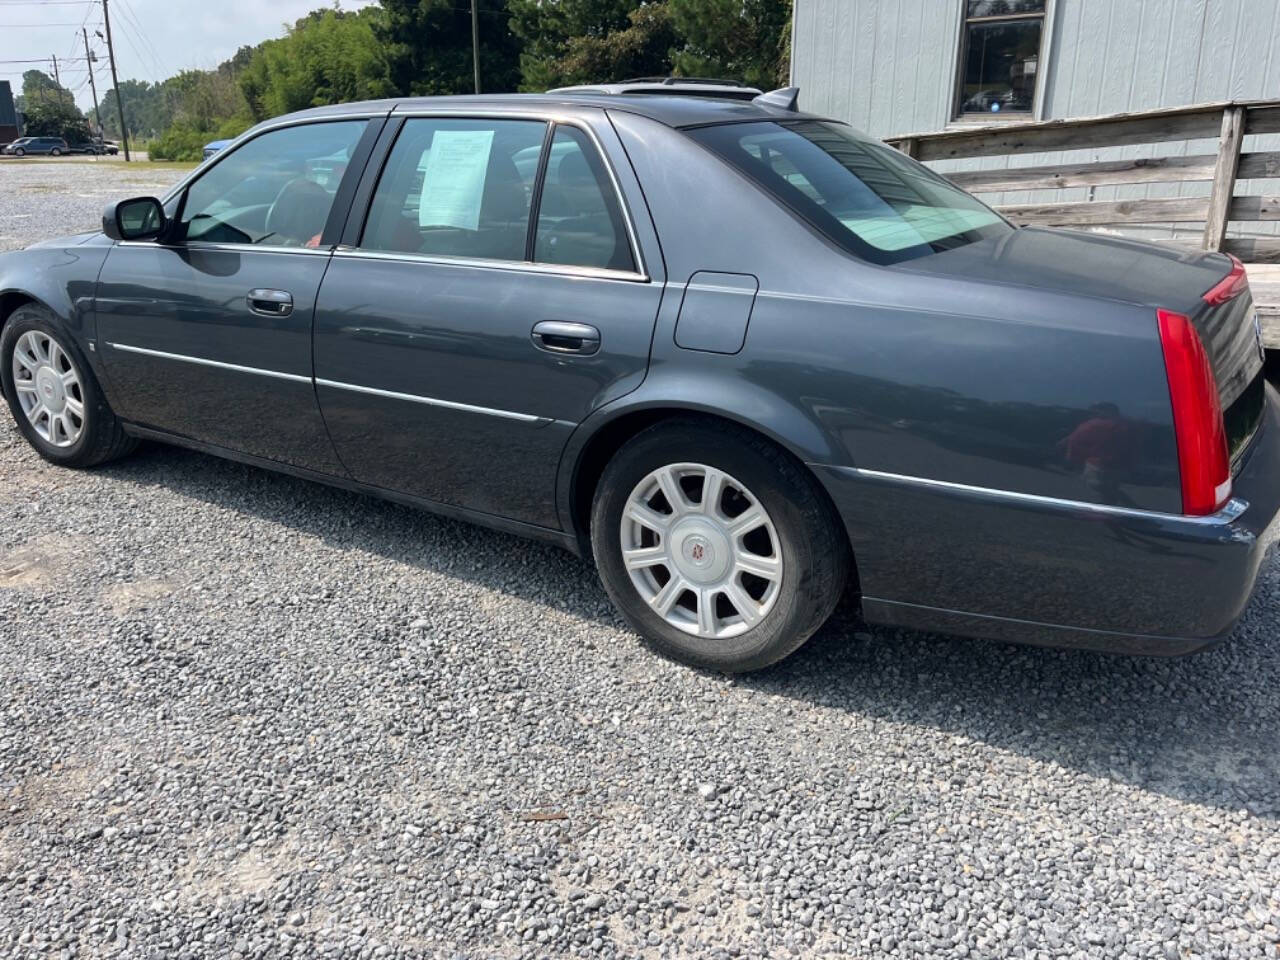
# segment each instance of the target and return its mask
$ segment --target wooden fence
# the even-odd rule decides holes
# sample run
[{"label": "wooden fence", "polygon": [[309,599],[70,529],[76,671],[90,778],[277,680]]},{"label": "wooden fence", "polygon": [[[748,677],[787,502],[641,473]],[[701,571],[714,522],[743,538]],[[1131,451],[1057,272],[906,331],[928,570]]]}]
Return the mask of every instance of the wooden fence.
[{"label": "wooden fence", "polygon": [[1280,151],[1243,152],[1245,135],[1280,133],[1280,100],[1221,102],[1085,118],[962,127],[945,131],[888,138],[887,142],[923,162],[1178,142],[1215,138],[1218,146],[1214,154],[1068,163],[1059,165],[948,172],[947,178],[972,193],[985,194],[1004,192],[1136,184],[1201,182],[1211,184],[1208,196],[1001,205],[998,209],[1016,223],[1086,228],[1146,224],[1203,224],[1200,249],[1231,252],[1247,264],[1252,292],[1261,318],[1268,347],[1280,347],[1280,237],[1228,238],[1229,225],[1280,220],[1280,196],[1236,196],[1239,181],[1280,178]]}]

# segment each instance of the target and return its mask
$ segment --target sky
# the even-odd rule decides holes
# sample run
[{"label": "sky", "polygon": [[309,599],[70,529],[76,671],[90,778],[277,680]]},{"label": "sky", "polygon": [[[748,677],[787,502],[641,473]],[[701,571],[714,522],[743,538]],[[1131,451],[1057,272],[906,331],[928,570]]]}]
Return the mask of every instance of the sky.
[{"label": "sky", "polygon": [[[332,5],[332,0],[108,0],[119,78],[159,81],[186,68],[208,69],[229,58],[240,47],[283,35],[286,26],[312,10]],[[52,74],[51,56],[58,57],[61,82],[75,93],[77,104],[84,109],[93,107],[80,27],[88,27],[90,46],[99,58],[93,68],[100,98],[111,83],[105,42],[93,34],[102,28],[102,0],[0,0],[0,80],[9,80],[16,94],[21,92],[21,73],[28,69],[42,69]],[[341,0],[342,9],[357,9],[376,0]],[[14,63],[20,60],[41,60],[37,63]]]}]

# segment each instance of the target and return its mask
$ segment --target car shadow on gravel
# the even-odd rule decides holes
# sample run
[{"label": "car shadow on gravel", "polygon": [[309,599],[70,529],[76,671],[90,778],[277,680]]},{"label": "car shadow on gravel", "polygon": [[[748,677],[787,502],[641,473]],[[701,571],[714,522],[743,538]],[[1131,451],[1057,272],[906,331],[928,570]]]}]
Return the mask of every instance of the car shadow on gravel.
[{"label": "car shadow on gravel", "polygon": [[1180,658],[1143,658],[1082,651],[1065,651],[864,626],[853,603],[846,602],[833,619],[796,654],[766,671],[741,678],[740,683],[757,690],[894,723],[921,726],[1017,753],[1036,761],[1193,803],[1280,820],[1280,648],[1274,641],[1274,611],[1280,600],[1276,563],[1270,563],[1255,597],[1233,635],[1211,651]]},{"label": "car shadow on gravel", "polygon": [[[1274,559],[1263,571],[1257,593],[1234,635],[1211,651],[1177,659],[1140,658],[943,637],[862,624],[854,599],[846,600],[829,623],[799,651],[773,668],[734,679],[740,687],[891,723],[920,726],[1022,755],[1032,760],[1193,803],[1280,820],[1280,646],[1274,642],[1274,611],[1280,604],[1280,572]],[[123,481],[166,490],[298,530],[342,549],[360,550],[394,561],[449,575],[615,628],[622,627],[590,564],[553,545],[530,541],[363,495],[176,448],[148,444],[137,456],[102,469]]]}]

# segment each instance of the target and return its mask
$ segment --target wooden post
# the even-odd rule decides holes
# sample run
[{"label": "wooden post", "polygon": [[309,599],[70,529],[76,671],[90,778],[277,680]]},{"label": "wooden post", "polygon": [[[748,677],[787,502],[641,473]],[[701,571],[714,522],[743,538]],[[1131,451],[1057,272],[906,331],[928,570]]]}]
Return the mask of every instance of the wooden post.
[{"label": "wooden post", "polygon": [[1245,126],[1245,107],[1232,105],[1224,108],[1218,151],[1203,240],[1203,249],[1210,251],[1221,251],[1226,233],[1230,208],[1233,197]]},{"label": "wooden post", "polygon": [[913,137],[909,137],[896,142],[895,146],[898,150],[909,157],[916,158],[919,146],[919,142],[917,138]]}]

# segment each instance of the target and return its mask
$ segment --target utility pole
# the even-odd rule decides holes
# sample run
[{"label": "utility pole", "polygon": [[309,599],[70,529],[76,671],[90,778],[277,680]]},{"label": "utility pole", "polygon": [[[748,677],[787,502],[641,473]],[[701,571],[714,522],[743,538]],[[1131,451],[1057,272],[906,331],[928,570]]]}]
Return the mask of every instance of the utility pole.
[{"label": "utility pole", "polygon": [[94,77],[93,65],[96,59],[90,49],[87,37],[87,28],[82,28],[86,57],[86,62],[93,99],[94,107],[94,114],[98,130],[98,136],[100,140],[104,139],[102,121],[98,99],[96,92],[96,85]]},{"label": "utility pole", "polygon": [[105,30],[113,84],[116,94],[122,140],[126,162],[130,162],[130,151],[122,99],[119,87],[112,38],[108,7],[108,0],[102,0]]},{"label": "utility pole", "polygon": [[481,93],[480,69],[478,41],[478,0],[471,0],[472,39],[473,47],[474,88],[477,95]]},{"label": "utility pole", "polygon": [[51,55],[55,82],[60,89],[61,86],[57,59],[56,55]]}]

